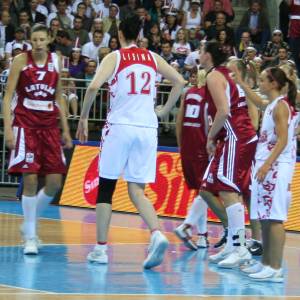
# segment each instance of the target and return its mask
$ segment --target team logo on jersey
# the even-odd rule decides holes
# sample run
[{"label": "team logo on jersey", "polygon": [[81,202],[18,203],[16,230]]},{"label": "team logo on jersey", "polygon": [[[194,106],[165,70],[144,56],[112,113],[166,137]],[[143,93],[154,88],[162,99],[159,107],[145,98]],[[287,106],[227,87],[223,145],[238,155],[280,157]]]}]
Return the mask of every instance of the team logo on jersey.
[{"label": "team logo on jersey", "polygon": [[211,183],[212,185],[214,182],[214,181],[212,173],[209,173],[207,178],[207,182]]},{"label": "team logo on jersey", "polygon": [[[28,163],[33,163],[34,159],[34,153],[32,153],[28,152],[27,154],[26,152],[26,156],[25,161]],[[24,165],[23,168],[25,167]]]},{"label": "team logo on jersey", "polygon": [[54,68],[53,63],[48,63],[48,71],[53,72],[54,70]]}]

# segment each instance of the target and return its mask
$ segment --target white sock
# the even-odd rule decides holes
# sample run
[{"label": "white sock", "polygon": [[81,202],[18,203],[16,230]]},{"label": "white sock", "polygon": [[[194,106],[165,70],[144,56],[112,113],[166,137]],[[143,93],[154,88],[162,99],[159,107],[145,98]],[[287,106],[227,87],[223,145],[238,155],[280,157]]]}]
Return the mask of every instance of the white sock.
[{"label": "white sock", "polygon": [[25,237],[28,239],[36,237],[36,216],[37,200],[37,196],[28,196],[22,195],[22,204],[24,220],[24,229]]},{"label": "white sock", "polygon": [[199,234],[203,234],[207,233],[207,211],[208,207],[206,202],[200,197],[201,200],[200,201],[201,208],[200,211],[200,216],[197,225],[197,229]]},{"label": "white sock", "polygon": [[192,226],[194,226],[197,224],[201,214],[202,204],[201,202],[204,202],[200,196],[196,196],[198,197],[195,197],[191,206],[188,212],[188,214],[183,224],[188,224]]},{"label": "white sock", "polygon": [[37,218],[41,216],[41,215],[46,209],[49,205],[53,199],[54,198],[53,196],[49,196],[44,192],[44,188],[43,188],[38,192],[37,197]]},{"label": "white sock", "polygon": [[236,203],[226,208],[226,212],[228,217],[228,241],[235,242],[232,240],[232,236],[239,235],[239,241],[238,240],[234,241],[236,242],[242,241],[242,244],[244,244],[245,236],[245,225],[244,206],[240,203]]}]

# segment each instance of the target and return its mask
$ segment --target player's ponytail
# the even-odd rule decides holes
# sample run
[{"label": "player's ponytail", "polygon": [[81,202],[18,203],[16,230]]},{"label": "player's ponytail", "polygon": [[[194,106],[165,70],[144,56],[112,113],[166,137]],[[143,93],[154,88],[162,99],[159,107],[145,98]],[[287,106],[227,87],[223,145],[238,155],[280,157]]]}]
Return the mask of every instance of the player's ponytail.
[{"label": "player's ponytail", "polygon": [[296,105],[297,89],[295,83],[291,80],[287,78],[288,88],[288,98],[291,105],[292,105],[295,109]]}]

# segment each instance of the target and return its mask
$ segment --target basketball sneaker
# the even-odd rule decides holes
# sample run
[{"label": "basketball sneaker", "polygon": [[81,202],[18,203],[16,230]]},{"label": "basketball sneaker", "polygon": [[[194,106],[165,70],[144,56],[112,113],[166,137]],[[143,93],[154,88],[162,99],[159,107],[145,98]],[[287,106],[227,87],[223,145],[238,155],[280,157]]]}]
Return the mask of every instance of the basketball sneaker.
[{"label": "basketball sneaker", "polygon": [[221,250],[221,251],[216,254],[212,255],[209,256],[209,262],[217,264],[218,263],[223,260],[231,254],[234,249],[232,247],[226,246]]},{"label": "basketball sneaker", "polygon": [[[26,238],[25,228],[24,221],[20,226],[20,228],[19,228],[22,239],[24,242],[25,244]],[[36,240],[38,249],[41,249],[42,247],[42,241],[38,238],[40,237],[36,236]]]},{"label": "basketball sneaker", "polygon": [[174,230],[174,232],[177,236],[184,244],[186,247],[192,250],[198,250],[198,246],[197,245],[192,239],[192,229],[191,225],[183,223]]},{"label": "basketball sneaker", "polygon": [[23,253],[26,255],[37,255],[38,253],[38,245],[37,238],[30,238],[25,240],[24,245]]},{"label": "basketball sneaker", "polygon": [[284,281],[283,271],[282,268],[278,269],[279,270],[274,269],[269,266],[264,266],[261,271],[256,273],[250,274],[249,275],[250,278],[260,281],[273,282],[280,283]]},{"label": "basketball sneaker", "polygon": [[235,248],[232,253],[229,254],[225,259],[218,262],[218,266],[224,268],[233,268],[239,266],[247,261],[250,261],[252,257],[251,253],[248,250],[245,246],[238,246],[240,247],[235,247]]},{"label": "basketball sneaker", "polygon": [[228,228],[225,228],[223,234],[223,235],[219,241],[218,242],[214,244],[214,248],[219,248],[225,244],[226,244],[227,240],[228,232]]},{"label": "basketball sneaker", "polygon": [[169,243],[167,239],[161,232],[157,230],[157,231],[153,232],[151,236],[150,245],[149,245],[147,258],[145,260],[143,265],[145,269],[149,269],[157,266],[161,264],[163,260],[164,256],[165,253],[168,247]]},{"label": "basketball sneaker", "polygon": [[254,256],[261,256],[263,253],[263,247],[261,242],[254,240],[250,240],[247,244],[248,251]]},{"label": "basketball sneaker", "polygon": [[87,258],[88,261],[100,264],[107,264],[108,262],[108,257],[106,251],[107,253],[107,245],[95,245],[95,246],[92,252],[88,253]]},{"label": "basketball sneaker", "polygon": [[198,238],[196,242],[197,247],[200,248],[208,248],[209,246],[208,236],[206,232],[205,234],[198,234]]},{"label": "basketball sneaker", "polygon": [[246,274],[253,274],[259,272],[263,269],[264,265],[260,262],[252,260],[254,261],[248,265],[245,266],[240,268],[241,272],[245,273]]}]

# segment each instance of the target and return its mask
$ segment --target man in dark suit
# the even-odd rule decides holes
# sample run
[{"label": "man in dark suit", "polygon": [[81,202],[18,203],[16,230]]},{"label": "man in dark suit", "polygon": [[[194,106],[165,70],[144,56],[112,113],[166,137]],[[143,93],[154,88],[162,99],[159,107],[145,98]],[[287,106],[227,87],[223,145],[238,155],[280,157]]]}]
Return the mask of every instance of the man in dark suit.
[{"label": "man in dark suit", "polygon": [[0,29],[0,38],[4,45],[8,42],[10,42],[15,39],[14,38],[15,29],[13,25],[11,23],[11,18],[9,12],[7,10],[1,11],[0,18],[1,16]]},{"label": "man in dark suit", "polygon": [[268,17],[264,10],[262,10],[261,3],[259,0],[252,0],[249,8],[244,14],[240,23],[239,27],[237,31],[238,36],[241,36],[241,32],[247,31],[250,32],[252,42],[255,44],[258,49],[262,47],[270,38],[270,26],[268,21]]},{"label": "man in dark suit", "polygon": [[31,25],[38,23],[42,23],[45,24],[46,22],[46,16],[41,13],[37,11],[38,4],[38,0],[30,0],[29,2],[28,13],[30,17],[30,21]]}]

